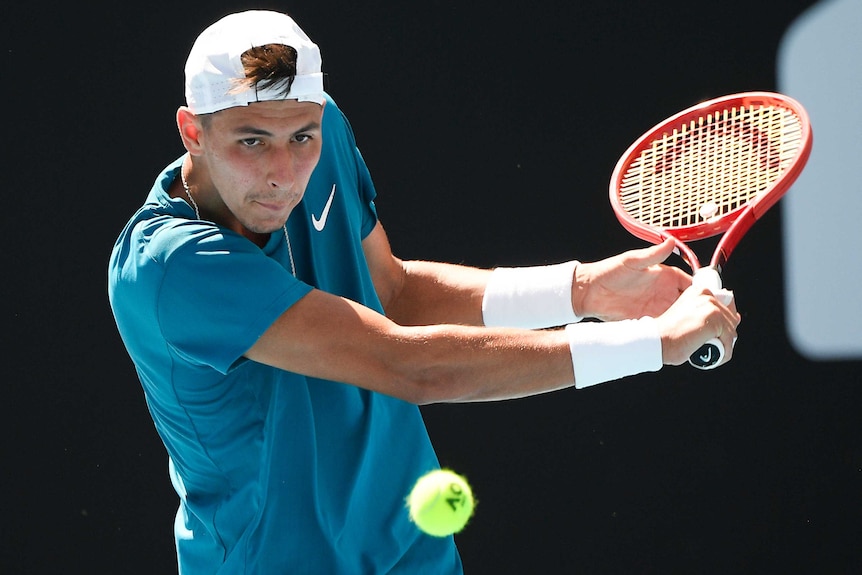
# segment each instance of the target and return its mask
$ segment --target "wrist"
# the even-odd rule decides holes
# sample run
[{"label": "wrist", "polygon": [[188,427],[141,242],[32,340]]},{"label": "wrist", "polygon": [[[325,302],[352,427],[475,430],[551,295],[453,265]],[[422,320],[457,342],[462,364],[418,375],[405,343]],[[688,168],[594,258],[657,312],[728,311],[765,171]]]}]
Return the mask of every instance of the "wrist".
[{"label": "wrist", "polygon": [[641,319],[602,323],[598,322],[566,326],[575,377],[575,385],[578,389],[640,373],[660,370],[663,364],[661,339],[656,320],[650,317],[645,317]]},{"label": "wrist", "polygon": [[573,274],[572,295],[572,306],[574,313],[581,318],[592,317],[589,312],[585,309],[584,302],[587,293],[590,280],[589,277],[589,271],[591,264],[587,263],[580,263],[575,269]]},{"label": "wrist", "polygon": [[555,265],[513,268],[497,268],[492,271],[485,288],[482,305],[482,312],[484,324],[489,327],[514,327],[537,329],[576,323],[583,319],[575,314],[572,303],[572,289],[575,272],[579,264],[576,260]]}]

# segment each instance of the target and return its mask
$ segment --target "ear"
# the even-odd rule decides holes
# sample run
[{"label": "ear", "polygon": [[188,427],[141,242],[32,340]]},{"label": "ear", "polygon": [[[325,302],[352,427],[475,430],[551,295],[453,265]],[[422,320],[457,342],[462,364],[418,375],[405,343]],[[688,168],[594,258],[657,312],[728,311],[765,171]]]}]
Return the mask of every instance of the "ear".
[{"label": "ear", "polygon": [[182,142],[184,146],[191,155],[200,155],[202,152],[202,145],[203,129],[199,117],[192,112],[188,107],[183,106],[178,109],[176,116],[177,125]]}]

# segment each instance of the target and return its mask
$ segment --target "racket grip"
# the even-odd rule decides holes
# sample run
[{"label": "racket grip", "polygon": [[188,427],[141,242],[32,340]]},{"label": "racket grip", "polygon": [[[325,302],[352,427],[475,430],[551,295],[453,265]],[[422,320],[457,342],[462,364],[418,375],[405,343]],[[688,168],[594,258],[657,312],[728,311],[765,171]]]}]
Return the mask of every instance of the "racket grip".
[{"label": "racket grip", "polygon": [[[698,369],[707,370],[717,367],[725,357],[725,347],[718,338],[711,338],[689,357],[689,363]],[[693,275],[693,285],[708,289],[723,300],[727,299],[726,304],[729,304],[731,297],[730,292],[723,290],[720,275],[714,267],[699,268]]]},{"label": "racket grip", "polygon": [[706,370],[712,369],[718,366],[721,362],[725,354],[725,349],[721,341],[716,338],[712,338],[705,343],[693,354],[689,357],[689,363],[693,366],[699,369]]}]

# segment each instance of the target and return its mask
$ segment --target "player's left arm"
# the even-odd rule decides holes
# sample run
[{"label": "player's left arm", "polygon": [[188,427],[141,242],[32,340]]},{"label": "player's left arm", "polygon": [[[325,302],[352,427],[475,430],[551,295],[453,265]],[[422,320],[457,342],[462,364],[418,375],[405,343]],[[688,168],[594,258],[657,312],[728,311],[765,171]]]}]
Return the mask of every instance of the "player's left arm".
[{"label": "player's left arm", "polygon": [[[374,283],[388,317],[400,325],[432,325],[444,323],[468,325],[483,325],[482,303],[485,290],[491,271],[466,266],[434,262],[404,261],[394,256],[382,225],[378,223],[363,245]],[[581,263],[575,269],[572,285],[572,307],[574,314],[580,317],[592,317],[608,321],[637,318],[645,316],[657,317],[666,311],[691,284],[691,276],[679,268],[662,264],[673,251],[673,243],[669,241],[658,245],[630,251],[592,263]]]}]

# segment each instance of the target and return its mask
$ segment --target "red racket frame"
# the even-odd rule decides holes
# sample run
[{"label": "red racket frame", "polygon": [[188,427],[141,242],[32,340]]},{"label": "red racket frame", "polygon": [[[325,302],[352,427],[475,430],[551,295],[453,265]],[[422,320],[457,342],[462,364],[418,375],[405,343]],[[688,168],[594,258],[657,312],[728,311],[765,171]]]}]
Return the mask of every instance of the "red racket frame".
[{"label": "red racket frame", "polygon": [[[783,196],[804,168],[810,154],[812,143],[812,133],[807,112],[796,100],[781,94],[769,92],[745,92],[713,99],[691,107],[659,123],[634,142],[618,161],[610,182],[610,201],[617,218],[628,231],[638,238],[657,244],[668,238],[673,238],[680,253],[694,272],[700,268],[700,261],[685,242],[711,237],[724,232],[714,252],[709,265],[720,272],[740,240],[756,221]],[[749,106],[776,106],[789,109],[799,118],[801,127],[800,148],[796,158],[768,188],[742,205],[720,216],[695,225],[672,228],[656,228],[645,224],[631,217],[621,204],[619,193],[621,181],[632,163],[655,140],[692,121],[718,111]]]}]

